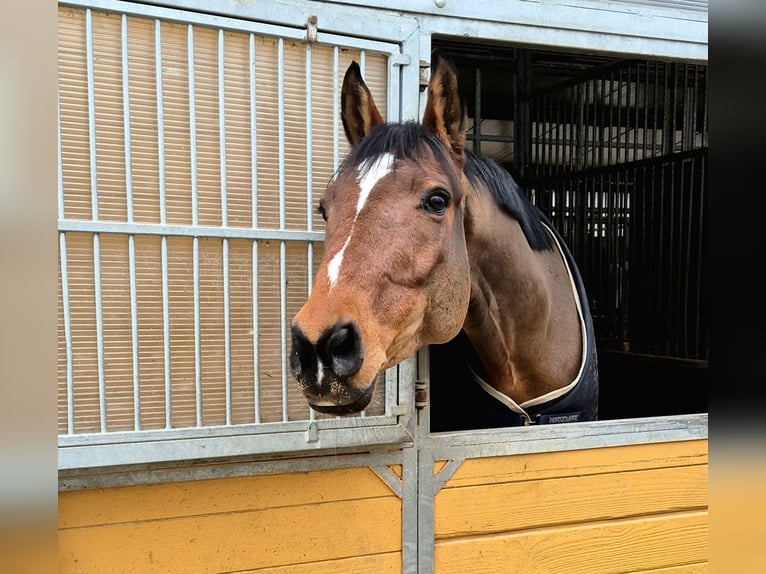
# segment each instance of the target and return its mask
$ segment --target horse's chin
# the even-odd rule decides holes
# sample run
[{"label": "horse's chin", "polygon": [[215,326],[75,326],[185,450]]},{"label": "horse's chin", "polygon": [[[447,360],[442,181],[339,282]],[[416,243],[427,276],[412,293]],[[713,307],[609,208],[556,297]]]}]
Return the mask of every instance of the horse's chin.
[{"label": "horse's chin", "polygon": [[337,416],[343,416],[357,414],[366,408],[370,403],[374,393],[375,386],[374,381],[364,392],[353,401],[347,404],[316,404],[309,402],[310,407],[317,412]]}]

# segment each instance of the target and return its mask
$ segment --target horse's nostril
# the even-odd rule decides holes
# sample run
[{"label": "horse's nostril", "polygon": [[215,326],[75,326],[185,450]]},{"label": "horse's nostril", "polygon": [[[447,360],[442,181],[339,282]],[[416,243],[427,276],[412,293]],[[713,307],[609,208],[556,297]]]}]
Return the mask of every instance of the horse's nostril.
[{"label": "horse's nostril", "polygon": [[332,365],[332,369],[336,374],[347,377],[356,373],[361,367],[363,359],[363,348],[360,331],[354,322],[343,324],[338,324],[325,333],[319,343],[320,354],[324,355],[323,359],[327,360]]},{"label": "horse's nostril", "polygon": [[316,366],[317,362],[316,353],[314,346],[297,326],[292,325],[292,349],[290,355],[290,366],[294,376],[298,377],[301,375],[308,376]]}]

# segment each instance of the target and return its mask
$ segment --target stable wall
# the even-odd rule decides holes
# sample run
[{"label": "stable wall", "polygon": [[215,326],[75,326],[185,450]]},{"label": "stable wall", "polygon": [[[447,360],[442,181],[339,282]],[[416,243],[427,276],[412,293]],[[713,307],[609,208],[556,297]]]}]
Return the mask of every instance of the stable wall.
[{"label": "stable wall", "polygon": [[248,572],[297,574],[371,572],[384,574],[401,571],[402,509],[401,500],[370,468],[352,468],[76,491],[59,493],[59,572],[84,574],[159,573],[170,574]]},{"label": "stable wall", "polygon": [[435,497],[435,570],[438,574],[509,572],[516,574],[550,572],[606,574],[630,572],[688,574],[708,571],[708,470],[707,439],[526,455],[467,459]]}]

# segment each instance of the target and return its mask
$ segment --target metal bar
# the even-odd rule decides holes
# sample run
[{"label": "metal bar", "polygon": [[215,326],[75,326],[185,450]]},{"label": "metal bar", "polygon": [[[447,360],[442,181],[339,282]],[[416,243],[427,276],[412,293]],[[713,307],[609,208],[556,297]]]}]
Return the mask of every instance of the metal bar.
[{"label": "metal bar", "polygon": [[[333,101],[333,173],[336,173],[339,165],[339,123],[340,119],[339,110],[339,98],[334,96]],[[339,50],[337,46],[333,46],[333,94],[339,94]]]},{"label": "metal bar", "polygon": [[[225,91],[224,30],[219,28],[218,33],[218,71],[219,137],[221,216],[222,226],[228,227],[227,169],[226,154],[226,130]],[[225,416],[227,425],[232,424],[231,354],[230,298],[229,255],[229,240],[225,237],[222,241],[223,298],[224,314],[224,364],[225,386]]]},{"label": "metal bar", "polygon": [[638,159],[637,149],[638,141],[639,110],[638,100],[639,92],[640,67],[641,62],[636,62],[635,82],[631,80],[631,76],[629,74],[629,80],[631,83],[633,94],[633,102],[635,110],[633,128],[633,153],[630,161],[634,161]]},{"label": "metal bar", "polygon": [[61,231],[142,235],[217,238],[283,241],[323,241],[324,233],[317,231],[311,232],[292,230],[251,229],[232,227],[193,226],[176,224],[160,224],[132,223],[78,220],[60,220],[58,224]]},{"label": "metal bar", "polygon": [[[285,78],[284,63],[284,41],[280,38],[277,45],[278,89],[278,169],[279,199],[279,224],[280,230],[284,230],[286,217],[285,210],[285,125],[284,108],[285,104],[284,87]],[[286,268],[286,242],[280,241],[280,336],[282,365],[281,372],[282,402],[282,421],[288,421],[288,384],[287,371],[288,367],[287,336],[287,302],[286,291],[287,287]]]},{"label": "metal bar", "polygon": [[704,223],[706,219],[705,209],[706,203],[704,199],[706,195],[707,178],[705,173],[707,160],[707,154],[701,156],[699,162],[700,166],[699,170],[700,182],[699,188],[700,198],[698,235],[696,239],[697,248],[696,259],[696,267],[698,271],[698,278],[696,282],[696,288],[695,299],[698,305],[695,315],[695,333],[697,333],[697,356],[707,356],[707,348],[705,347],[703,352],[704,339],[700,337],[702,312],[700,312],[702,297],[702,291],[703,283],[701,280],[703,276],[702,271],[705,258],[705,254],[703,249],[705,232],[705,227]]},{"label": "metal bar", "polygon": [[[187,27],[187,52],[190,141],[190,164],[192,228],[197,228],[199,221],[197,133],[196,126],[196,86],[194,28],[190,23]],[[195,384],[195,407],[196,425],[201,427],[203,423],[201,333],[200,269],[199,238],[195,235],[192,239],[194,327]]]},{"label": "metal bar", "polygon": [[[96,140],[95,95],[93,33],[92,12],[89,8],[86,12],[86,69],[87,83],[90,181],[91,185],[91,216],[93,221],[97,221],[99,216],[98,201],[97,155]],[[99,236],[96,232],[93,237],[94,296],[95,300],[97,359],[100,425],[102,433],[107,431],[106,406],[106,393],[103,336],[103,325],[101,279],[100,243]]]},{"label": "metal bar", "polygon": [[481,145],[482,141],[481,134],[481,92],[482,88],[481,75],[481,68],[478,64],[475,69],[475,84],[474,121],[474,153],[479,154],[481,153]]},{"label": "metal bar", "polygon": [[66,354],[67,421],[67,434],[74,434],[74,391],[73,368],[72,336],[71,325],[70,304],[68,284],[67,251],[65,233],[61,232],[59,236],[60,261],[61,267],[62,297]]},{"label": "metal bar", "polygon": [[[258,165],[257,156],[257,123],[256,58],[255,35],[249,34],[249,69],[250,91],[250,124],[251,158],[251,222],[253,230],[258,227],[258,180],[257,169]],[[258,311],[258,243],[257,239],[252,239],[251,257],[252,265],[252,323],[254,407],[254,423],[261,423],[260,398],[259,330]]]},{"label": "metal bar", "polygon": [[[166,224],[167,218],[165,168],[164,115],[163,90],[161,21],[155,18],[155,65],[158,155],[160,218],[161,224]],[[163,300],[163,345],[165,392],[165,422],[166,428],[171,428],[172,404],[170,337],[168,258],[167,236],[161,235],[161,242],[162,296]]]},{"label": "metal bar", "polygon": [[[312,93],[312,44],[307,41],[305,55],[306,59],[305,70],[306,129],[306,160],[307,164],[306,177],[306,199],[307,231],[313,231],[313,149],[313,119],[312,108],[313,104]],[[314,245],[311,241],[306,243],[307,253],[307,294],[310,295],[313,287]],[[309,407],[309,421],[316,421],[316,412]],[[364,52],[362,52],[360,59],[362,74],[364,74],[365,64]]]},{"label": "metal bar", "polygon": [[[71,327],[70,304],[69,296],[66,239],[64,232],[59,232],[59,247],[62,299],[62,307],[64,322],[64,332],[66,355],[66,381],[67,421],[67,433],[71,435],[74,431],[74,402],[73,361]],[[63,177],[63,165],[61,131],[60,95],[57,91],[57,187],[58,213],[59,219],[63,219],[65,214]]]},{"label": "metal bar", "polygon": [[[129,67],[128,52],[129,48],[127,16],[123,14],[121,18],[121,53],[123,109],[126,201],[127,221],[132,224],[134,217],[134,209],[132,173],[132,153],[130,113]],[[128,235],[128,245],[131,321],[132,367],[133,373],[134,430],[141,430],[140,369],[138,331],[138,314],[135,253],[135,239],[134,235]]]}]

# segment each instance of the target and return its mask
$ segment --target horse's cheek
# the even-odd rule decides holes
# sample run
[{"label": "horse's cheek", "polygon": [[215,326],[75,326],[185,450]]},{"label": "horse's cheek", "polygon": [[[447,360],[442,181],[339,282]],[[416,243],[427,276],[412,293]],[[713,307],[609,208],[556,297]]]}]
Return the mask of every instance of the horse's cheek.
[{"label": "horse's cheek", "polygon": [[430,305],[427,320],[428,339],[433,343],[443,343],[453,338],[461,329],[467,312],[470,295],[470,277],[468,257],[464,238],[460,235],[452,238],[447,244],[443,263],[434,274],[431,284]]}]

